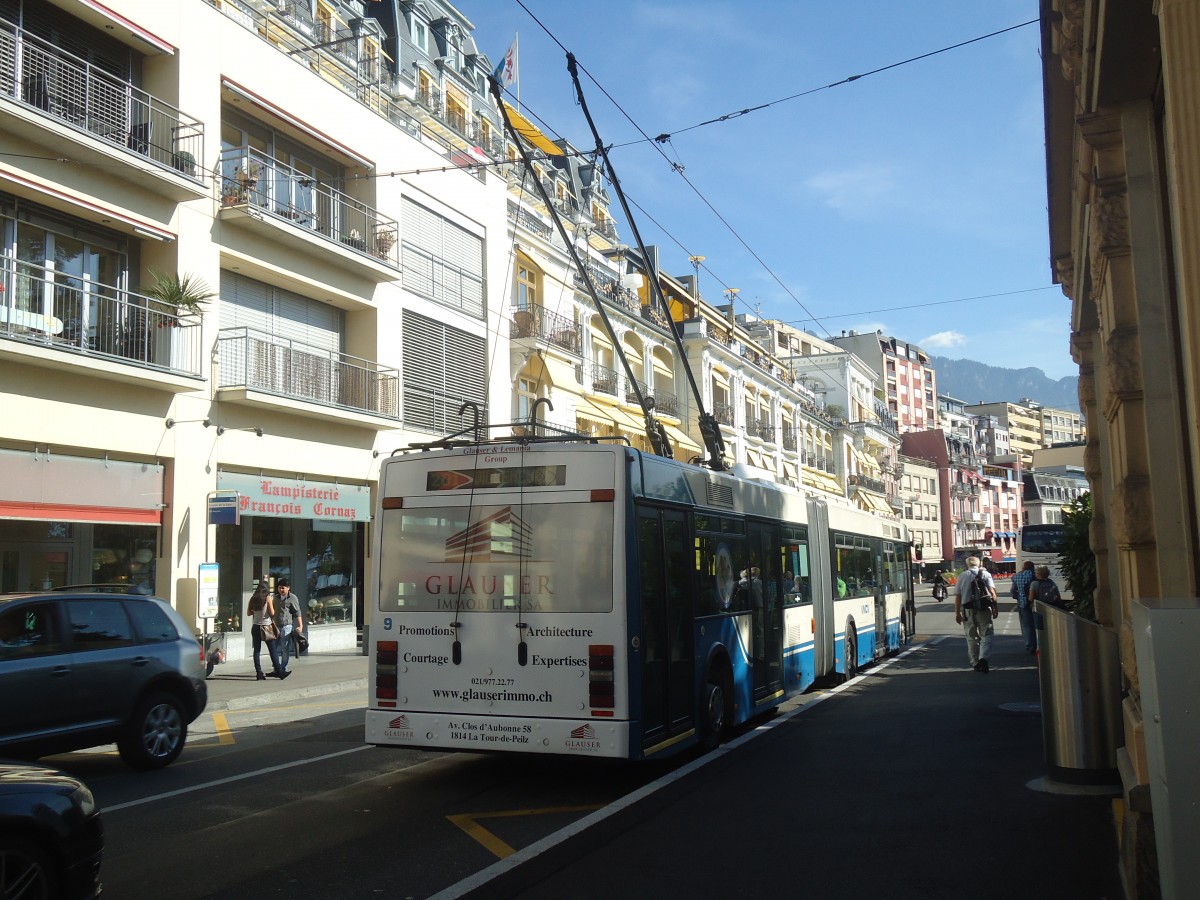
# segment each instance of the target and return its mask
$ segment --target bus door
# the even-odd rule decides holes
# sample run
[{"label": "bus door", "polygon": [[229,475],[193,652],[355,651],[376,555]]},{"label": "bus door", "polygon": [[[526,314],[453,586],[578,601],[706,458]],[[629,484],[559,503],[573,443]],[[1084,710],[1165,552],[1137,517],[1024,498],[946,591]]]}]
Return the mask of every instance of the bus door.
[{"label": "bus door", "polygon": [[782,635],[782,612],[780,556],[777,550],[782,539],[778,527],[760,523],[746,522],[747,550],[749,554],[752,625],[753,693],[756,700],[783,687]]},{"label": "bus door", "polygon": [[886,656],[888,649],[887,610],[887,593],[893,589],[891,583],[894,552],[890,543],[884,542],[882,546],[882,555],[876,550],[875,619],[875,642],[874,657],[878,659]]},{"label": "bus door", "polygon": [[693,727],[695,689],[692,638],[693,611],[691,604],[694,565],[685,514],[679,511],[639,506],[637,520],[641,661],[641,717],[644,748]]},{"label": "bus door", "polygon": [[811,572],[814,632],[814,671],[817,678],[834,673],[836,666],[834,645],[837,628],[834,621],[834,597],[832,587],[834,575],[831,566],[830,527],[827,503],[818,498],[810,498],[808,504],[809,536],[809,561]]}]

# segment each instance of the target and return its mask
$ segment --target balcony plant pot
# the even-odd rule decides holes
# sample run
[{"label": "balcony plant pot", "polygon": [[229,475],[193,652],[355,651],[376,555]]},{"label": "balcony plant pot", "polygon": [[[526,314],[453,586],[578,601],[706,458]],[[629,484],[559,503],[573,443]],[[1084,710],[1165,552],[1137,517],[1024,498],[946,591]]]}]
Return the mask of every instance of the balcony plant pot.
[{"label": "balcony plant pot", "polygon": [[217,296],[202,279],[189,273],[182,274],[166,272],[152,268],[148,271],[153,279],[153,283],[146,292],[146,296],[151,300],[151,309],[160,314],[171,317],[162,319],[159,323],[159,327],[173,327],[179,323],[179,318],[185,316],[200,316],[203,312],[204,304]]}]

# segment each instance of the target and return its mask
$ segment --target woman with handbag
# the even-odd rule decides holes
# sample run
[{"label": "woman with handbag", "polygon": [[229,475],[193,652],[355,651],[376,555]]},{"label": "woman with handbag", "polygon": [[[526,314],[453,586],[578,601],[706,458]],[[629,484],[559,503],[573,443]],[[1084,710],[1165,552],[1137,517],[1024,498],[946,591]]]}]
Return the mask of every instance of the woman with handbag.
[{"label": "woman with handbag", "polygon": [[247,614],[252,620],[251,632],[254,664],[257,680],[265,680],[260,661],[260,653],[263,642],[265,642],[272,662],[272,676],[283,679],[291,673],[280,669],[277,645],[278,630],[274,622],[274,608],[265,579],[260,581],[248,603]]}]

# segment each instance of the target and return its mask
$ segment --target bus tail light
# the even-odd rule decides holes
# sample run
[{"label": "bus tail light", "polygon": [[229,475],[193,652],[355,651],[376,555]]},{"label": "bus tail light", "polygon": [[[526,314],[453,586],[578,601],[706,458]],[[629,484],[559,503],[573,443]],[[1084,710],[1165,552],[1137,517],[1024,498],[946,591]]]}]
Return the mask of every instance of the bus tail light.
[{"label": "bus tail light", "polygon": [[589,703],[594,715],[602,716],[611,715],[615,706],[614,645],[589,645]]},{"label": "bus tail light", "polygon": [[398,641],[380,641],[376,643],[375,673],[375,682],[374,691],[379,706],[395,706],[398,698]]},{"label": "bus tail light", "polygon": [[590,502],[613,502],[615,499],[615,489],[592,489],[590,492]]}]

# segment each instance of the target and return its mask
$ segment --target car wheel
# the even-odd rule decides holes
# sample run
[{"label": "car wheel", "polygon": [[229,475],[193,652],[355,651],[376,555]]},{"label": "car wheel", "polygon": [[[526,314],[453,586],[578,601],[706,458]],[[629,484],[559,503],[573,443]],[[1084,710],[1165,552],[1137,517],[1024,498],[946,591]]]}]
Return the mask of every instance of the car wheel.
[{"label": "car wheel", "polygon": [[118,749],[123,760],[132,767],[142,769],[155,769],[165,767],[179,756],[186,740],[187,725],[181,703],[176,697],[168,693],[154,693],[143,698],[138,704],[124,734],[118,742]]},{"label": "car wheel", "polygon": [[0,834],[0,897],[25,898],[32,900],[47,900],[58,896],[58,885],[57,870],[50,856],[39,845],[21,838]]}]

